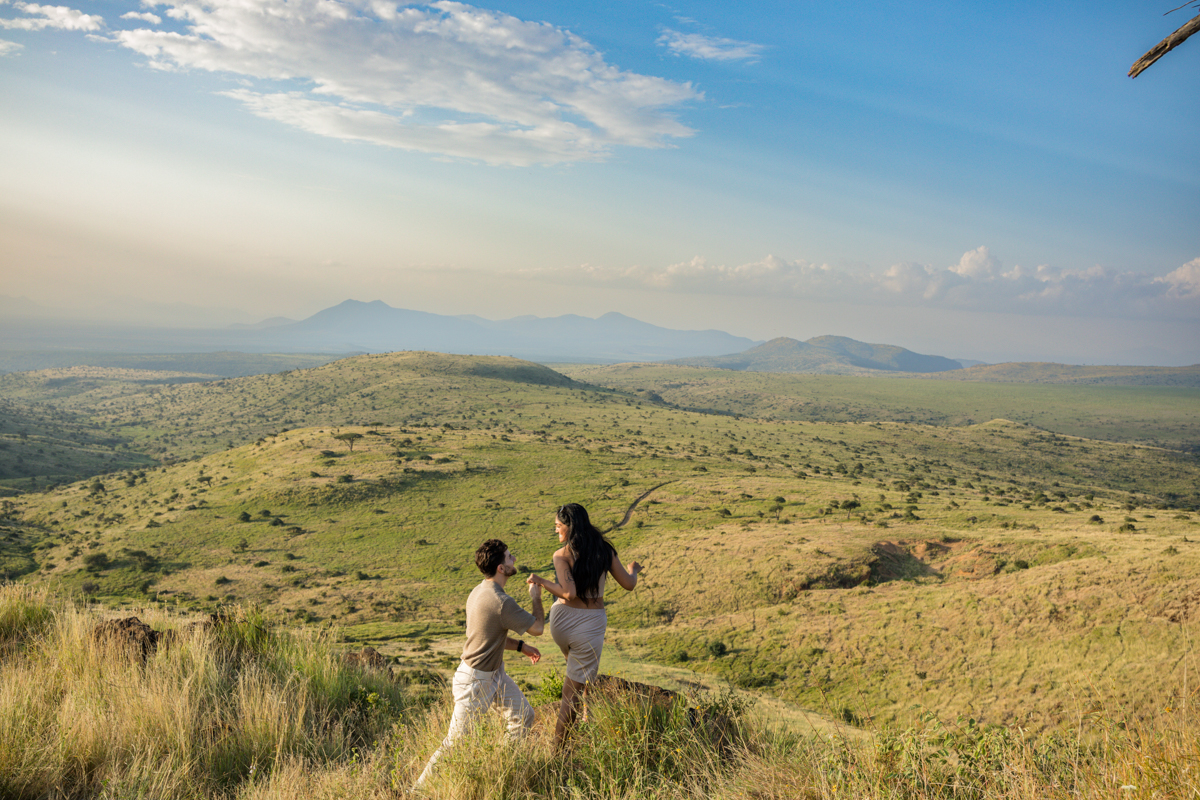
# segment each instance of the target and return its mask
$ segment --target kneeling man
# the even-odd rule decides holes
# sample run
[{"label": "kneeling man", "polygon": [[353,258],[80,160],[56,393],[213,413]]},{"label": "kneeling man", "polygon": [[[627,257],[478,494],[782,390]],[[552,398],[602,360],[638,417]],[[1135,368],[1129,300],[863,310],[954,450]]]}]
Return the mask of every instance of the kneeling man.
[{"label": "kneeling man", "polygon": [[533,613],[526,612],[504,590],[507,580],[516,574],[515,559],[502,540],[492,539],[483,543],[476,552],[476,564],[486,578],[470,592],[466,605],[466,641],[461,662],[453,678],[454,711],[447,735],[428,763],[414,786],[418,792],[437,762],[467,730],[474,718],[494,706],[506,721],[509,735],[514,739],[522,737],[534,724],[534,711],[524,695],[504,670],[503,650],[515,650],[527,656],[533,664],[540,660],[540,650],[508,634],[540,636],[545,628],[540,586],[529,586]]}]

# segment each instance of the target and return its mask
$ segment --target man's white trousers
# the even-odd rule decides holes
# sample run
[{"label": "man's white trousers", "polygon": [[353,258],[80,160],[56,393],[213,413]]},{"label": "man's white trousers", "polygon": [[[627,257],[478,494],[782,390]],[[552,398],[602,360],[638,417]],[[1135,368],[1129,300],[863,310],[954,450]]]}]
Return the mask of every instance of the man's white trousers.
[{"label": "man's white trousers", "polygon": [[414,786],[414,791],[418,790],[428,778],[439,759],[468,731],[475,720],[490,708],[495,708],[505,721],[509,737],[515,740],[523,737],[534,724],[534,711],[522,692],[504,670],[503,665],[495,671],[476,670],[461,662],[454,676],[452,686],[454,709],[448,732],[437,751],[433,754]]}]

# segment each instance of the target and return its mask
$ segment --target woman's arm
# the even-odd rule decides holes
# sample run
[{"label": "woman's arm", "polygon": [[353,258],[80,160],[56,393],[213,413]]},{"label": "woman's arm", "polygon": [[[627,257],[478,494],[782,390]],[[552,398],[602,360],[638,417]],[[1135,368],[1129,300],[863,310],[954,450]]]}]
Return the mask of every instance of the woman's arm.
[{"label": "woman's arm", "polygon": [[555,597],[568,601],[575,598],[575,585],[571,573],[570,567],[565,557],[556,552],[553,558],[553,563],[555,570],[557,582],[553,582],[536,575],[532,575],[527,579],[527,583],[540,586]]},{"label": "woman's arm", "polygon": [[631,562],[627,568],[623,565],[614,550],[610,567],[610,572],[621,587],[627,591],[631,591],[635,588],[638,576],[643,568],[637,561]]}]

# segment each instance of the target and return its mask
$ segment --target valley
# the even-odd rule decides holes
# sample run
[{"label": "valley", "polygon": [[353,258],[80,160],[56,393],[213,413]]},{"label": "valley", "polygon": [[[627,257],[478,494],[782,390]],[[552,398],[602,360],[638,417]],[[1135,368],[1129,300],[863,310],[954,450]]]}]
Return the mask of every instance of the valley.
[{"label": "valley", "polygon": [[[48,437],[110,437],[111,470],[4,499],[0,567],[8,577],[113,606],[144,605],[190,614],[250,603],[294,624],[332,631],[347,642],[373,645],[398,663],[452,669],[461,641],[462,599],[477,580],[470,555],[483,538],[505,538],[525,571],[547,571],[556,545],[549,520],[559,503],[581,501],[604,528],[630,519],[610,534],[623,557],[648,565],[637,592],[610,594],[610,660],[669,681],[732,687],[832,721],[908,724],[927,714],[1052,730],[1095,702],[1149,718],[1184,692],[1200,585],[1197,459],[1186,450],[1198,411],[1190,394],[1156,391],[1131,399],[1110,387],[1035,387],[813,376],[773,376],[655,365],[552,369],[507,358],[398,353],[362,356],[291,372],[199,382],[147,383],[147,376],[104,372],[64,383],[58,373],[23,373],[0,377],[6,403],[48,426],[25,437],[6,433],[4,453],[28,453]],[[512,668],[531,687],[562,657],[549,647],[543,666]],[[1170,438],[1179,450],[1146,445]]]}]

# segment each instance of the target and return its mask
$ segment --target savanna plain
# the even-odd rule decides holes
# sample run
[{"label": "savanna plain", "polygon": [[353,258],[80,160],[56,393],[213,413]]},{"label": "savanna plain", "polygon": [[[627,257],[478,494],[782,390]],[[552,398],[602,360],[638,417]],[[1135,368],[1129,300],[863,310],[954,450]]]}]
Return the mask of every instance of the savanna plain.
[{"label": "savanna plain", "polygon": [[[311,798],[404,797],[449,723],[448,678],[462,646],[464,599],[478,579],[472,552],[484,538],[504,538],[524,572],[549,573],[557,505],[582,502],[621,553],[647,569],[635,592],[609,591],[609,629],[601,672],[627,680],[594,693],[568,752],[554,754],[549,738],[565,660],[546,636],[537,666],[511,652],[507,666],[539,711],[532,736],[507,744],[496,719],[481,723],[428,784],[428,796],[450,798],[1179,798],[1200,796],[1196,639],[1200,597],[1200,389],[1191,386],[1047,381],[1044,368],[975,380],[766,374],[668,365],[544,366],[512,359],[411,352],[350,357],[311,368],[233,378],[195,372],[77,367],[0,375],[0,664],[0,795],[16,798]],[[153,647],[95,636],[98,623],[135,615],[155,631]],[[528,607],[518,575],[508,588]]]}]

